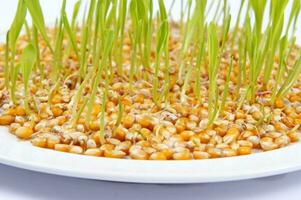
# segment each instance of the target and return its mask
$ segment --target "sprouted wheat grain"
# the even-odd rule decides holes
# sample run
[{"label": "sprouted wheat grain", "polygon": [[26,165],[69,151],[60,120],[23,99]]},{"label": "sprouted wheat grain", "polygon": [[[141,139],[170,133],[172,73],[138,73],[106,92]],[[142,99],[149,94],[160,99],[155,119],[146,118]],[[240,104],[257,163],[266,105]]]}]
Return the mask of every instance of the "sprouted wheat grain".
[{"label": "sprouted wheat grain", "polygon": [[[15,18],[7,35],[7,43],[0,46],[0,125],[8,126],[11,133],[23,140],[30,140],[34,146],[60,151],[99,157],[151,160],[176,160],[203,159],[247,155],[253,152],[274,150],[299,141],[301,120],[301,59],[299,47],[295,45],[294,33],[300,12],[300,0],[295,0],[286,26],[284,20],[288,1],[276,0],[270,2],[271,11],[267,28],[263,30],[262,23],[267,2],[258,0],[242,1],[238,17],[233,30],[229,29],[232,18],[227,1],[223,1],[223,6],[216,9],[213,20],[208,23],[205,12],[211,12],[206,0],[188,1],[186,6],[182,5],[181,20],[175,23],[167,14],[163,0],[158,1],[160,10],[153,16],[153,1],[149,0],[111,0],[92,0],[79,26],[77,18],[80,7],[80,1],[75,4],[71,23],[65,11],[66,0],[62,4],[62,10],[55,27],[51,28],[46,27],[39,1],[20,0]],[[26,14],[32,18],[31,29],[25,21]],[[20,30],[26,25],[26,35],[20,35]],[[245,16],[241,16],[243,8],[247,9]],[[222,17],[222,27],[216,23]]]}]

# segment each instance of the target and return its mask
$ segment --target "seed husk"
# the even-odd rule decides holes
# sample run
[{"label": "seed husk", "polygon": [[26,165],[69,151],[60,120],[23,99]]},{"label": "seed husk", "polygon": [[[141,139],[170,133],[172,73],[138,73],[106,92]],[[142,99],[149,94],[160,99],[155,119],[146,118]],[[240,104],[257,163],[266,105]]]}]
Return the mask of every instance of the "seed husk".
[{"label": "seed husk", "polygon": [[153,152],[149,158],[151,160],[167,160],[167,158],[165,154],[161,152],[155,152],[154,154]]},{"label": "seed husk", "polygon": [[14,116],[10,115],[4,115],[0,116],[0,125],[9,125],[14,122],[15,118]]},{"label": "seed husk", "polygon": [[98,148],[89,148],[91,149],[87,149],[84,153],[84,155],[92,156],[99,157],[103,155],[102,151]]},{"label": "seed husk", "polygon": [[17,129],[15,133],[16,136],[22,139],[26,139],[30,138],[33,133],[33,132],[32,128],[26,127],[21,127]]}]

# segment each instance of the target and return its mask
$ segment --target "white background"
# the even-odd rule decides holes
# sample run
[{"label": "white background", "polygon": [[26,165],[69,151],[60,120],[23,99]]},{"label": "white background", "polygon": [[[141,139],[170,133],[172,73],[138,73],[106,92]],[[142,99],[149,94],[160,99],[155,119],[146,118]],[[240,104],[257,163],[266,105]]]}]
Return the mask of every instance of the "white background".
[{"label": "white background", "polygon": [[51,175],[44,174],[15,168],[2,165],[0,165],[0,199],[3,200],[68,200],[129,200],[178,200],[182,199],[189,200],[212,200],[210,199],[223,200],[300,200],[301,194],[301,172],[297,172],[293,173],[265,178],[242,181],[204,184],[176,185],[162,185],[134,184],[118,183],[80,179]]},{"label": "white background", "polygon": [[[93,199],[107,199],[142,200],[179,199],[227,199],[236,200],[234,199],[279,200],[285,199],[294,200],[301,199],[301,172],[297,172],[273,177],[242,181],[220,183],[204,184],[182,185],[155,185],[118,183],[88,180],[49,175],[10,167],[0,164],[0,199],[17,200],[37,199],[41,200],[56,199],[61,200],[70,199],[74,200]],[[0,0],[1,5],[0,10],[1,15],[0,20],[0,35],[4,34],[8,28],[14,14],[16,8],[17,0]],[[47,24],[53,22],[59,11],[60,5],[60,0],[41,0]],[[232,11],[237,9],[238,1],[230,1]],[[71,10],[71,5],[74,0],[68,0],[67,10]],[[299,41],[301,37],[299,25],[298,37]],[[172,2],[170,0],[165,2]]]}]

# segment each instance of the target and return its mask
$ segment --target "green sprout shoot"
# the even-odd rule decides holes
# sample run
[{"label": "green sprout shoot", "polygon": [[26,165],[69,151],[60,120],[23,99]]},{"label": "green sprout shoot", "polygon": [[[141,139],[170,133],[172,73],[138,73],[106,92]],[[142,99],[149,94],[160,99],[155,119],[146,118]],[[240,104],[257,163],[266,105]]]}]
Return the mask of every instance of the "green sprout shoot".
[{"label": "green sprout shoot", "polygon": [[217,78],[218,66],[218,48],[218,40],[216,30],[216,26],[214,23],[210,23],[208,30],[208,42],[209,70],[208,74],[209,80],[209,92],[208,107],[208,111],[209,117],[208,126],[210,126],[214,120],[217,114],[217,105],[216,107],[218,100],[218,88],[216,82]]},{"label": "green sprout shoot", "polygon": [[32,71],[36,61],[36,55],[37,53],[35,48],[32,44],[28,44],[23,51],[23,52],[20,59],[20,65],[23,77],[24,87],[24,92],[25,99],[24,101],[25,105],[25,109],[28,113],[29,111],[29,85],[30,75]]},{"label": "green sprout shoot", "polygon": [[298,79],[299,75],[301,71],[301,57],[299,57],[299,58],[295,63],[291,70],[289,71],[288,75],[282,85],[277,93],[277,97],[280,97],[286,94],[292,88],[294,84]]},{"label": "green sprout shoot", "polygon": [[231,57],[230,65],[228,69],[225,85],[225,87],[223,91],[222,97],[221,104],[219,109],[221,114],[223,114],[225,105],[226,103],[229,92],[229,87],[230,77],[233,67],[233,58]]},{"label": "green sprout shoot", "polygon": [[105,127],[105,118],[106,102],[106,94],[104,91],[102,99],[102,106],[100,120],[100,128],[99,133],[100,137],[100,141],[103,145],[104,141],[104,137]]},{"label": "green sprout shoot", "polygon": [[155,71],[153,81],[153,98],[154,102],[158,105],[159,101],[158,97],[159,82],[159,78],[160,58],[163,52],[163,51],[166,47],[168,40],[169,30],[168,32],[169,27],[168,26],[168,22],[166,21],[167,17],[166,10],[162,0],[159,0],[160,16],[161,23],[157,31],[156,51],[155,52]]},{"label": "green sprout shoot", "polygon": [[[16,83],[14,82],[17,70],[15,64],[16,47],[18,38],[25,20],[27,10],[26,5],[24,1],[19,1],[18,4],[17,10],[13,21],[7,34],[6,40],[6,55],[5,57],[6,59],[5,64],[6,62],[5,68],[6,86],[8,89],[9,85],[9,81],[11,81],[13,86]],[[15,103],[15,90],[11,88],[11,97],[13,102]],[[10,65],[9,62],[9,55],[12,59]]]},{"label": "green sprout shoot", "polygon": [[108,30],[105,35],[105,37],[103,49],[103,53],[101,63],[97,71],[97,73],[93,82],[92,90],[88,105],[88,109],[86,118],[88,123],[90,122],[91,114],[93,106],[95,101],[97,89],[101,79],[101,75],[107,64],[108,63],[109,55],[113,46],[113,42],[115,37],[114,35],[114,31],[110,30]]},{"label": "green sprout shoot", "polygon": [[115,127],[118,127],[121,123],[122,118],[123,114],[123,110],[124,110],[121,100],[121,98],[119,95],[118,102],[118,115],[115,125]]},{"label": "green sprout shoot", "polygon": [[50,44],[50,40],[47,34],[46,27],[45,29],[45,24],[43,14],[39,0],[24,0],[32,18],[34,24],[41,34],[45,41],[51,52],[55,52],[54,51]]},{"label": "green sprout shoot", "polygon": [[119,75],[122,75],[123,56],[122,55],[123,46],[124,36],[124,30],[126,18],[127,0],[122,0],[119,2],[118,13],[117,27],[117,31],[119,38],[120,42],[119,46],[118,57],[117,70]]}]

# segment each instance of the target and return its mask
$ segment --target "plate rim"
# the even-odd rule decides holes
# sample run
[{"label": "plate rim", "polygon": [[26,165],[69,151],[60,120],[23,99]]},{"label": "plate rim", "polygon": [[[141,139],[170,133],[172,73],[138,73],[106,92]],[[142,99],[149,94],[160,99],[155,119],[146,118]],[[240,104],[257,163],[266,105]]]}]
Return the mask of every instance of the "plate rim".
[{"label": "plate rim", "polygon": [[[259,153],[243,156],[202,160],[172,161],[126,160],[128,159],[116,159],[86,156],[60,152],[32,146],[29,142],[21,141],[0,126],[0,163],[11,166],[28,170],[44,173],[79,178],[120,182],[143,183],[172,184],[202,183],[231,181],[265,177],[275,175],[301,170],[301,155],[295,152],[301,149],[301,143],[292,144],[287,147],[267,152]],[[95,165],[96,169],[89,165],[90,162]],[[79,166],[73,165],[74,161]],[[86,168],[93,171],[85,171]],[[10,150],[9,146],[14,146]],[[283,157],[285,154],[290,156]],[[249,168],[243,168],[249,165]],[[198,170],[207,170],[207,172]]]}]

